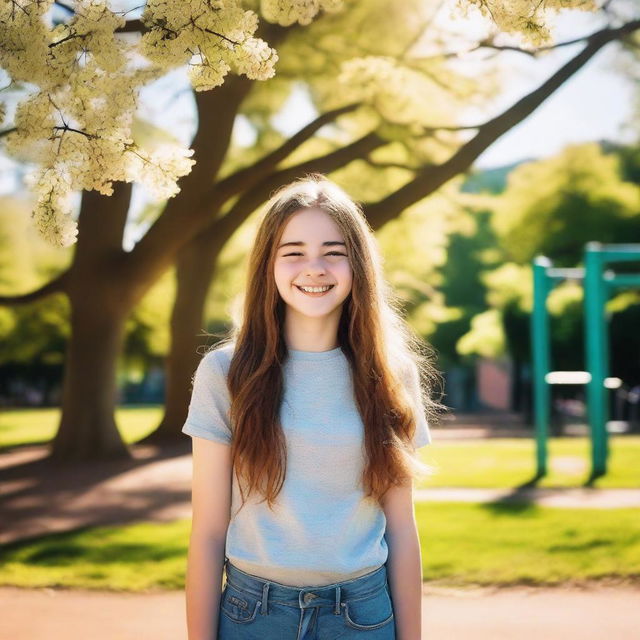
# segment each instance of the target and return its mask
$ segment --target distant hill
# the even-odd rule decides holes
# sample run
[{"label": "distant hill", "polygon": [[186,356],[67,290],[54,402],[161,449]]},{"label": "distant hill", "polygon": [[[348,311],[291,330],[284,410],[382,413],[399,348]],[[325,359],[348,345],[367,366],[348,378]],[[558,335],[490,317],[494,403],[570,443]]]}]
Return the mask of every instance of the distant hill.
[{"label": "distant hill", "polygon": [[[519,165],[538,160],[540,158],[527,158],[511,164],[487,169],[472,169],[468,174],[462,186],[462,192],[471,193],[482,193],[499,194],[505,190],[508,174]],[[634,147],[605,139],[597,141],[604,153],[616,153],[620,155],[638,153],[633,151]],[[635,182],[640,171],[637,162],[633,162],[629,157],[625,168],[628,174],[625,179]]]},{"label": "distant hill", "polygon": [[463,184],[461,190],[466,193],[478,193],[487,192],[493,194],[497,194],[501,193],[505,190],[508,175],[513,169],[522,164],[535,160],[535,158],[529,158],[507,165],[489,169],[479,170],[472,169]]}]

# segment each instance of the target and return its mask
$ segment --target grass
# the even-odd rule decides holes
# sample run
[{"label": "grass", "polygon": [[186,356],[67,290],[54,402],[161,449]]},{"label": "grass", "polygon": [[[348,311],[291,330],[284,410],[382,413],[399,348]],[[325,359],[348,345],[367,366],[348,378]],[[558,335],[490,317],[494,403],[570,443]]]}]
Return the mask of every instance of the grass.
[{"label": "grass", "polygon": [[[0,452],[5,448],[25,444],[47,443],[54,438],[61,412],[58,408],[25,408],[4,411],[0,413]],[[163,408],[159,405],[151,406],[130,406],[117,408],[115,418],[122,437],[128,443],[132,443],[144,437],[157,426],[162,416]]]},{"label": "grass", "polygon": [[[421,487],[440,487],[511,488],[523,485],[532,479],[535,473],[535,443],[533,439],[521,438],[495,438],[480,440],[452,441],[437,441],[437,434],[432,444],[421,449],[423,460],[435,468],[436,473],[422,482]],[[587,437],[550,438],[548,449],[548,474],[536,484],[541,487],[577,487],[586,485],[590,471],[590,443]],[[592,482],[595,488],[640,488],[640,436],[634,435],[609,437],[609,448],[608,473]]]},{"label": "grass", "polygon": [[[416,503],[416,511],[423,552],[423,574],[426,581],[459,586],[475,584],[508,585],[524,584],[543,585],[595,581],[604,579],[640,583],[640,509],[557,509],[525,504]],[[0,549],[0,584],[28,587],[49,586],[136,591],[183,589],[190,521],[181,520],[170,523],[142,523],[133,525],[90,528],[7,545]],[[433,444],[420,450],[424,461],[436,467],[437,473],[421,484],[428,487],[452,486],[514,488],[531,480],[535,469],[535,444],[533,439],[505,438],[468,441],[439,441],[436,434]],[[589,472],[589,441],[584,437],[549,439],[549,473],[538,486],[575,487],[584,485]],[[60,411],[56,409],[22,409],[0,413],[0,449],[26,443],[45,443],[54,436]],[[615,436],[610,439],[609,474],[594,483],[599,487],[640,487],[640,436]],[[161,419],[161,406],[119,408],[115,418],[125,442],[133,443],[151,431]]]},{"label": "grass", "polygon": [[89,528],[67,533],[49,535],[35,540],[12,543],[0,548],[0,584],[27,587],[68,587],[135,591],[180,589],[184,587],[184,579],[190,522],[186,519],[169,523],[143,523],[132,525]]},{"label": "grass", "polygon": [[[423,460],[435,467],[436,474],[424,480],[420,487],[513,488],[529,482],[535,474],[535,443],[533,438],[496,438],[480,440],[450,441],[438,441],[436,433],[433,444],[420,449]],[[549,438],[549,474],[538,482],[539,487],[580,487],[586,483],[590,472],[590,443],[586,437]],[[48,442],[54,437],[59,417],[58,408],[9,410],[0,414],[0,449],[23,444]],[[592,485],[601,488],[640,488],[640,435],[610,436],[610,452],[607,475],[596,480]],[[147,435],[161,420],[162,406],[118,407],[115,420],[126,443],[133,443]]]},{"label": "grass", "polygon": [[[444,585],[555,585],[568,582],[583,583],[605,579],[640,584],[640,509],[556,509],[527,505],[440,503],[417,503],[416,515],[421,538],[424,580]],[[190,522],[179,520],[171,523],[145,523],[126,526],[93,528],[7,545],[0,549],[0,584],[27,587],[64,587],[140,591],[183,589]]]},{"label": "grass", "polygon": [[416,503],[416,511],[423,553],[423,572],[425,579],[459,586],[473,584],[506,586],[522,584],[535,585],[557,585],[569,582],[578,583],[605,579],[640,584],[640,509],[558,509],[529,504],[522,505],[491,503],[484,504]]}]

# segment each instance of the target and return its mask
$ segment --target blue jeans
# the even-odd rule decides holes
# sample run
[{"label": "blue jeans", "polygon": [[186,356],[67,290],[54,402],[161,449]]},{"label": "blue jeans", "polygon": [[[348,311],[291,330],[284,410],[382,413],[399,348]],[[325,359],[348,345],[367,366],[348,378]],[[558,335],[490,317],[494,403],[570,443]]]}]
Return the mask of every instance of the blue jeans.
[{"label": "blue jeans", "polygon": [[226,584],[223,589],[220,602],[218,640],[352,640],[357,638],[371,640],[395,640],[395,630],[393,606],[387,580],[386,564],[358,578],[323,586],[307,587],[288,586],[277,582],[266,580],[241,571],[226,559]]}]

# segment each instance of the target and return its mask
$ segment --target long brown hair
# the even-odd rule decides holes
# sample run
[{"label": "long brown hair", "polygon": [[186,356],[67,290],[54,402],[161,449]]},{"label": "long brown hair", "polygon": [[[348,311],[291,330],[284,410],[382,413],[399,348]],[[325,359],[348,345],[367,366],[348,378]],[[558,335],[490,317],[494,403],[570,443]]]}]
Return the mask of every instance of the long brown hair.
[{"label": "long brown hair", "polygon": [[285,305],[276,287],[274,265],[278,244],[288,219],[301,209],[318,208],[330,215],[342,232],[353,275],[351,292],[344,302],[337,336],[339,345],[350,363],[356,403],[364,425],[366,460],[362,481],[365,495],[379,500],[390,486],[405,483],[423,473],[429,474],[432,469],[419,461],[410,444],[415,431],[415,401],[406,389],[407,372],[412,368],[421,379],[421,397],[429,422],[434,422],[443,406],[431,397],[433,389],[441,383],[441,376],[431,363],[433,350],[414,334],[401,316],[400,306],[382,273],[382,261],[375,237],[359,206],[337,185],[319,174],[312,174],[280,188],[272,197],[261,220],[250,256],[242,314],[223,343],[235,342],[227,382],[231,399],[230,417],[234,431],[231,453],[244,503],[244,481],[249,494],[254,490],[260,492],[271,507],[282,487],[286,472],[286,442],[279,420],[279,411],[283,393],[282,366],[288,354],[284,336]]}]

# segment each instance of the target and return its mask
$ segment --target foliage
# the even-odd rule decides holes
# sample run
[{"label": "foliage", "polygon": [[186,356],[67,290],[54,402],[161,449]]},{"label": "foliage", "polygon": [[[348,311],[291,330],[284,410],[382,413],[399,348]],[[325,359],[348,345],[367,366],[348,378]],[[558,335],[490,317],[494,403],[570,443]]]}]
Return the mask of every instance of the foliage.
[{"label": "foliage", "polygon": [[[528,362],[530,348],[528,322],[533,297],[531,261],[536,255],[547,255],[556,266],[575,267],[582,262],[586,242],[619,243],[640,242],[640,187],[635,182],[634,153],[632,148],[616,148],[607,153],[596,143],[568,146],[556,156],[522,164],[509,173],[505,191],[500,195],[478,197],[479,210],[491,210],[491,222],[502,259],[499,265],[485,265],[481,278],[487,290],[486,304],[499,312],[484,314],[457,346],[467,353],[486,354],[486,336],[504,334],[504,352]],[[582,342],[583,295],[581,286],[573,282],[564,282],[556,285],[549,295],[548,306],[552,319],[554,367],[564,369],[580,369],[584,366]],[[629,308],[638,301],[622,292],[610,301],[610,309],[619,308],[623,301]],[[495,355],[503,355],[498,342],[494,340]]]},{"label": "foliage", "polygon": [[457,346],[460,353],[465,355],[472,353],[488,358],[496,358],[504,354],[505,350],[506,342],[500,321],[500,312],[496,309],[490,309],[476,315],[472,318],[470,331],[466,334],[458,341]]},{"label": "foliage", "polygon": [[[68,250],[52,247],[37,234],[29,222],[29,211],[33,201],[12,197],[1,197],[0,202],[0,288],[8,294],[36,287],[44,281],[48,281],[67,264],[70,258]],[[68,324],[69,306],[66,298],[58,295],[23,306],[0,309],[0,363],[13,362],[24,362],[52,364],[61,362],[64,344],[69,332]]]},{"label": "foliage", "polygon": [[[0,286],[3,294],[10,295],[27,289],[36,288],[62,270],[71,259],[71,250],[52,246],[39,236],[28,220],[33,200],[14,197],[1,197],[0,202]],[[68,300],[62,295],[57,295],[11,308],[0,308],[0,363],[57,364],[63,362],[66,343],[70,333]],[[143,362],[166,353],[169,341],[168,324],[174,293],[173,273],[169,271],[146,293],[127,321],[124,355],[129,364]]]},{"label": "foliage", "polygon": [[501,30],[507,33],[515,33],[522,34],[533,44],[539,45],[547,41],[551,35],[546,20],[549,12],[571,9],[593,11],[596,7],[594,0],[546,0],[542,2],[532,2],[528,0],[458,0],[458,4],[464,9],[475,7],[484,15],[491,18]]},{"label": "foliage", "polygon": [[[274,76],[278,53],[257,35],[259,9],[266,20],[282,25],[309,24],[321,10],[331,18],[345,5],[350,12],[360,3],[350,0],[266,0],[247,2],[254,10],[247,10],[242,0],[147,0],[139,20],[140,37],[128,38],[128,11],[112,11],[107,0],[78,0],[71,9],[52,0],[0,0],[0,64],[16,87],[25,82],[36,89],[16,105],[12,128],[1,133],[6,152],[35,166],[28,182],[38,196],[34,211],[34,224],[49,242],[66,247],[74,242],[78,231],[72,216],[72,194],[80,190],[96,190],[105,195],[113,194],[113,181],[140,181],[157,201],[173,197],[179,190],[177,180],[191,171],[193,150],[169,143],[147,149],[132,135],[132,120],[137,109],[140,88],[176,68],[187,66],[193,90],[206,91],[221,85],[229,71],[260,81]],[[327,32],[318,49],[333,49],[337,40],[366,40],[367,47],[344,58],[339,81],[345,90],[335,92],[336,69],[329,67],[325,89],[317,88],[326,107],[332,99],[359,99],[372,105],[395,124],[410,125],[401,129],[405,135],[419,133],[425,99],[429,99],[434,111],[446,116],[448,101],[440,85],[449,81],[455,72],[440,62],[425,76],[418,60],[399,62],[378,54],[362,55],[372,41],[370,31],[363,29],[353,37],[353,32]],[[516,3],[505,0],[463,0],[459,6],[475,6],[505,32],[521,34],[535,44],[551,38],[544,22],[549,12],[565,8],[594,9],[588,0],[549,0],[532,8],[523,0]],[[379,26],[384,27],[406,11],[399,5],[390,13],[387,4]],[[296,56],[313,73],[317,56]],[[463,101],[475,84],[469,79],[459,97]],[[6,104],[0,101],[0,122],[6,117]],[[331,19],[324,21],[331,29]]]},{"label": "foliage", "polygon": [[496,233],[500,236],[508,256],[520,264],[528,263],[538,254],[548,255],[557,266],[575,266],[581,259],[585,244],[590,240],[604,242],[640,242],[640,187],[622,179],[620,161],[616,154],[604,154],[596,143],[569,146],[554,157],[520,165],[509,175],[507,188],[502,197],[497,200],[492,220]]},{"label": "foliage", "polygon": [[[73,191],[94,189],[106,195],[112,194],[114,180],[141,181],[159,201],[178,193],[177,179],[189,172],[194,162],[188,158],[194,152],[175,145],[162,145],[150,151],[135,143],[131,128],[140,88],[175,68],[189,63],[189,76],[195,91],[205,91],[221,84],[230,70],[256,80],[272,77],[277,55],[263,40],[253,37],[259,23],[256,13],[244,10],[239,0],[192,0],[188,3],[148,0],[140,19],[146,30],[134,43],[117,35],[125,26],[124,12],[113,12],[103,0],[77,0],[70,18],[54,25],[51,15],[53,0],[1,0],[0,9],[1,38],[0,43],[0,66],[6,70],[13,82],[29,82],[38,90],[17,105],[13,129],[6,137],[6,152],[37,166],[29,181],[39,197],[33,214],[36,226],[50,242],[64,246],[72,244],[78,231],[71,215],[70,195]],[[272,14],[277,19],[282,11],[276,5]],[[308,9],[301,6],[297,14],[308,15]],[[146,64],[135,64],[141,57]]]}]

